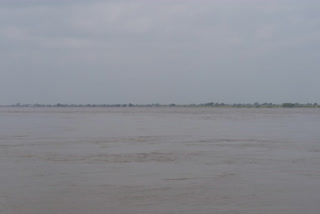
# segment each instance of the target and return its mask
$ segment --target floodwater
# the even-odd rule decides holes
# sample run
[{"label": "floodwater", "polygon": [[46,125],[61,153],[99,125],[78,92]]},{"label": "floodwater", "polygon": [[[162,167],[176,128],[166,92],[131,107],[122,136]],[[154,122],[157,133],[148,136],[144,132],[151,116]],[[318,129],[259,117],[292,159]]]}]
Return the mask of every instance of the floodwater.
[{"label": "floodwater", "polygon": [[0,110],[0,214],[86,214],[90,213],[99,214],[235,214],[314,214],[320,212],[320,109],[257,109],[185,108],[19,108],[2,108]]}]

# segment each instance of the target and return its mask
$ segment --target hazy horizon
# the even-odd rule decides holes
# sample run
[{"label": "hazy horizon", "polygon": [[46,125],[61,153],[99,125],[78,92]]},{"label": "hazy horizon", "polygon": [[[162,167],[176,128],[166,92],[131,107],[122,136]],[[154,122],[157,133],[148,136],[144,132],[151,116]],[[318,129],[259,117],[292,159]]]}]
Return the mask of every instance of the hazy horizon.
[{"label": "hazy horizon", "polygon": [[[295,108],[304,107],[310,107],[314,106],[319,107],[319,104],[316,102],[302,103],[292,102],[274,103],[270,102],[238,103],[233,103],[213,102],[191,103],[174,103],[176,102],[168,103],[131,103],[133,102],[127,103],[63,103],[57,102],[59,103],[15,103],[3,105],[0,105],[0,107],[20,107],[18,106],[25,107],[36,107],[34,106],[43,107],[47,107],[45,106],[52,107],[77,107],[81,106],[86,107],[86,106],[101,107],[130,107],[161,106],[195,106],[202,107],[200,106],[207,107],[224,107],[222,106],[231,107],[240,107],[238,108],[245,107],[279,107],[283,106],[288,107],[297,107]],[[293,106],[287,106],[291,104]]]},{"label": "hazy horizon", "polygon": [[55,1],[43,0],[0,0],[0,75],[0,106],[18,103],[39,103],[48,104],[65,103],[69,104],[160,103],[196,104],[208,102],[231,103],[279,103],[288,102],[309,103],[320,102],[319,66],[320,40],[320,1],[314,0],[305,1],[293,0],[245,0],[241,1],[231,0],[222,1],[216,0],[164,0],[160,1],[134,0],[80,0]]}]

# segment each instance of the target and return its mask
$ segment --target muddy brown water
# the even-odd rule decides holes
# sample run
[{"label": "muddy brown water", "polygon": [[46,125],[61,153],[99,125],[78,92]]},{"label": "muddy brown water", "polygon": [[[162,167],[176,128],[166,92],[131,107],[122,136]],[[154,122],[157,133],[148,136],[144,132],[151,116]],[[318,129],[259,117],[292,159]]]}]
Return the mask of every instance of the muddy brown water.
[{"label": "muddy brown water", "polygon": [[90,213],[131,214],[258,214],[313,214],[320,213],[320,109],[255,109],[183,108],[2,108],[0,110],[0,214],[86,214]]}]

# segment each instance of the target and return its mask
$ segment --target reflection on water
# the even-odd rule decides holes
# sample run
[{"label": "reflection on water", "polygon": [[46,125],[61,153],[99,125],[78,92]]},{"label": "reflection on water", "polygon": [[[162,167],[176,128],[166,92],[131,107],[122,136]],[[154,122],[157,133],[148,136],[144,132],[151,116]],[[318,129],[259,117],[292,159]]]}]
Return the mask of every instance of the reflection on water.
[{"label": "reflection on water", "polygon": [[0,213],[22,213],[26,214],[55,213],[81,214],[92,213],[155,213],[182,213],[186,214],[237,213],[253,214],[258,213],[313,214],[319,212],[320,172],[320,112],[315,109],[272,109],[168,108],[0,108]]}]

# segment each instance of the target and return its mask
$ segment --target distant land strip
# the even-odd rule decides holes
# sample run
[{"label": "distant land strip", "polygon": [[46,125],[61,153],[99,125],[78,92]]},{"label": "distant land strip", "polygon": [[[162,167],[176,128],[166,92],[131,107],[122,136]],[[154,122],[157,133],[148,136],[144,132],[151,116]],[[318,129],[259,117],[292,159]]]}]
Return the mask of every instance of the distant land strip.
[{"label": "distant land strip", "polygon": [[245,103],[247,104],[239,103],[229,104],[214,102],[208,102],[210,103],[192,104],[161,104],[157,103],[149,104],[134,104],[130,103],[126,104],[64,104],[60,103],[54,104],[24,104],[18,103],[10,105],[0,105],[0,107],[208,107],[231,108],[317,108],[319,107],[318,103],[288,103],[290,102],[280,104],[268,103]]}]

